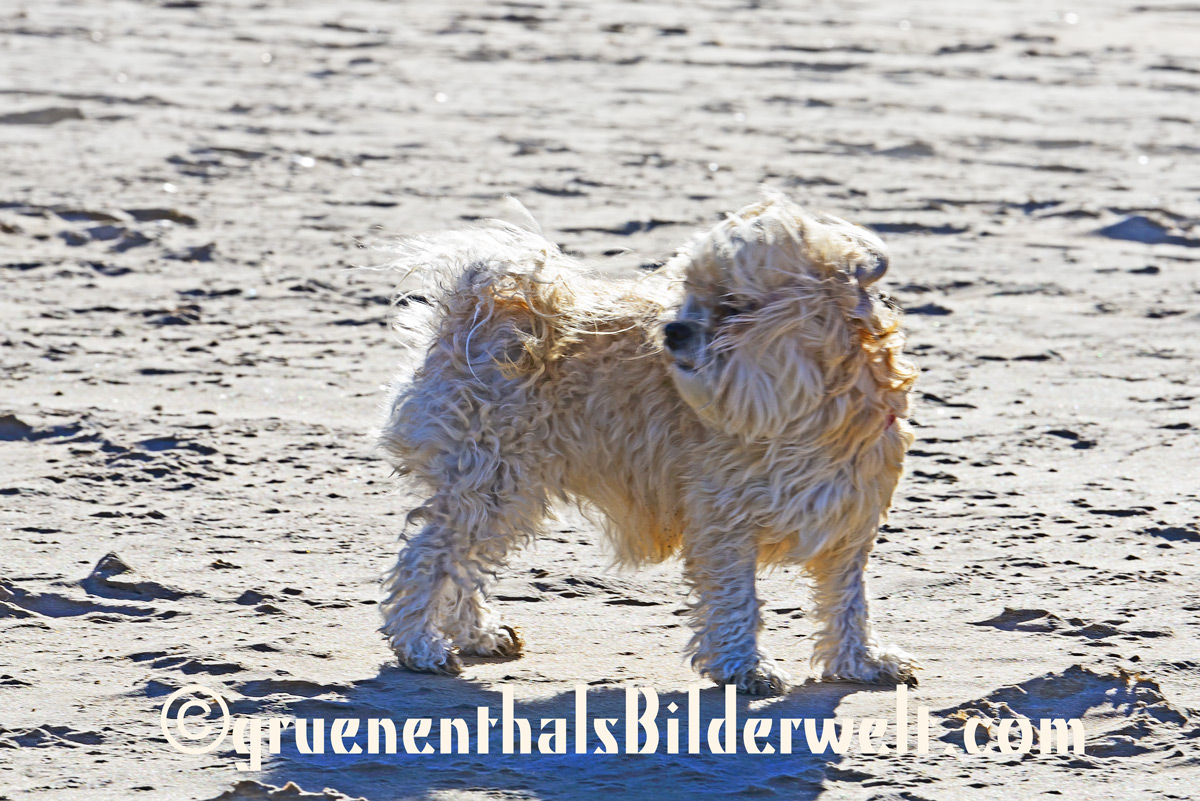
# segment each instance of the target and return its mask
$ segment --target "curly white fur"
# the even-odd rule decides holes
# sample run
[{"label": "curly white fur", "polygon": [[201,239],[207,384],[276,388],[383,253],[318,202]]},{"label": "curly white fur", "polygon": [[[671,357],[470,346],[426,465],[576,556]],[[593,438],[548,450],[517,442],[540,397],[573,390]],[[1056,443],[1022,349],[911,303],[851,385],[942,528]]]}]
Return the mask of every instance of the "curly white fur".
[{"label": "curly white fur", "polygon": [[788,679],[757,642],[762,622],[754,582],[759,567],[783,563],[802,563],[814,577],[818,632],[813,659],[829,678],[877,683],[912,682],[915,665],[904,653],[877,645],[870,628],[864,577],[867,561],[913,438],[904,418],[916,369],[903,357],[898,315],[869,287],[888,267],[883,245],[873,234],[831,216],[808,214],[779,194],[741,210],[685,246],[664,268],[637,281],[598,280],[538,234],[503,224],[406,240],[398,266],[432,278],[423,303],[411,298],[399,324],[428,333],[424,362],[395,381],[379,440],[391,464],[423,486],[427,498],[409,517],[422,523],[387,577],[383,629],[402,664],[418,670],[458,673],[460,654],[517,656],[523,646],[516,630],[501,623],[485,603],[488,587],[512,550],[538,535],[556,500],[584,502],[601,511],[620,563],[656,562],[681,552],[691,590],[692,662],[702,674],[752,693],[781,692]]}]

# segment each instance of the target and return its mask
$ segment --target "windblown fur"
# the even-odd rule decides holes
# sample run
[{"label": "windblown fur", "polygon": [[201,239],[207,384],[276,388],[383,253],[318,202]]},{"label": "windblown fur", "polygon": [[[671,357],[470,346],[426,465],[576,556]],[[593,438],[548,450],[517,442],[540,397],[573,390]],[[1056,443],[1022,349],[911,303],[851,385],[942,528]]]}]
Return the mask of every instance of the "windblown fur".
[{"label": "windblown fur", "polygon": [[912,434],[904,418],[916,370],[903,356],[899,317],[871,287],[888,267],[883,245],[873,234],[834,217],[807,213],[780,195],[769,195],[697,237],[656,273],[625,282],[596,279],[539,234],[503,224],[406,240],[397,268],[419,271],[430,280],[424,304],[411,300],[399,324],[427,334],[423,363],[396,379],[379,440],[391,464],[420,483],[426,499],[409,517],[420,524],[387,579],[383,629],[402,664],[414,669],[458,673],[461,654],[516,656],[523,646],[515,629],[502,624],[485,603],[488,587],[510,552],[539,534],[556,500],[578,501],[600,511],[620,563],[635,565],[682,554],[692,595],[690,655],[700,673],[752,693],[782,692],[787,677],[757,643],[761,620],[754,579],[759,568],[779,563],[802,563],[814,578],[818,633],[813,658],[827,678],[879,683],[912,682],[915,664],[905,655],[875,642],[868,617],[865,578],[867,559],[891,499]]}]

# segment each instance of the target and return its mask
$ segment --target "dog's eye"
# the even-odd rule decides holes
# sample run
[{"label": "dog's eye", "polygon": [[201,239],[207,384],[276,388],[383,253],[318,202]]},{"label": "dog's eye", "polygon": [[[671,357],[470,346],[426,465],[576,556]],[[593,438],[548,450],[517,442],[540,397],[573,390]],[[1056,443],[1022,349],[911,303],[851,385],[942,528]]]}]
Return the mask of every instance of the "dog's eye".
[{"label": "dog's eye", "polygon": [[723,302],[717,308],[717,314],[722,319],[730,317],[746,315],[754,311],[755,307],[749,303]]}]

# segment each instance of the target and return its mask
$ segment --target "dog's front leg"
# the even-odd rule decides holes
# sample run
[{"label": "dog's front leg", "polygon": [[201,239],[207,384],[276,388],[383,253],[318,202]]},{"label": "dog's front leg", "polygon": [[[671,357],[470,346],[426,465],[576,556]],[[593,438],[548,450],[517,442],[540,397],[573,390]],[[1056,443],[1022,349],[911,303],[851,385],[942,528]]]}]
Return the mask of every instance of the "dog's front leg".
[{"label": "dog's front leg", "polygon": [[870,547],[834,550],[819,556],[807,565],[815,580],[815,613],[819,627],[814,648],[813,663],[823,668],[823,679],[860,682],[870,684],[916,684],[915,671],[919,668],[913,658],[898,648],[879,645],[874,638],[868,612],[865,573]]},{"label": "dog's front leg", "polygon": [[758,645],[758,632],[762,625],[761,604],[756,595],[757,546],[752,535],[713,531],[707,531],[685,542],[685,575],[694,595],[690,610],[692,627],[696,630],[688,646],[693,668],[718,684],[734,684],[743,692],[754,695],[769,695],[785,692],[788,676]]}]

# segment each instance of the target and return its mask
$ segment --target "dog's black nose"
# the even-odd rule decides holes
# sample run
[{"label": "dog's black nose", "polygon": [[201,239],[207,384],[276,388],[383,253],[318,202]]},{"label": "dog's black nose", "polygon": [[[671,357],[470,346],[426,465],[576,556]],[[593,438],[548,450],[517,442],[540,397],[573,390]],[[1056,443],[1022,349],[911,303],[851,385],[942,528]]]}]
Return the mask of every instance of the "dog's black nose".
[{"label": "dog's black nose", "polygon": [[692,328],[688,324],[677,322],[671,322],[664,326],[664,336],[666,347],[671,350],[675,350],[685,346],[692,336]]}]

